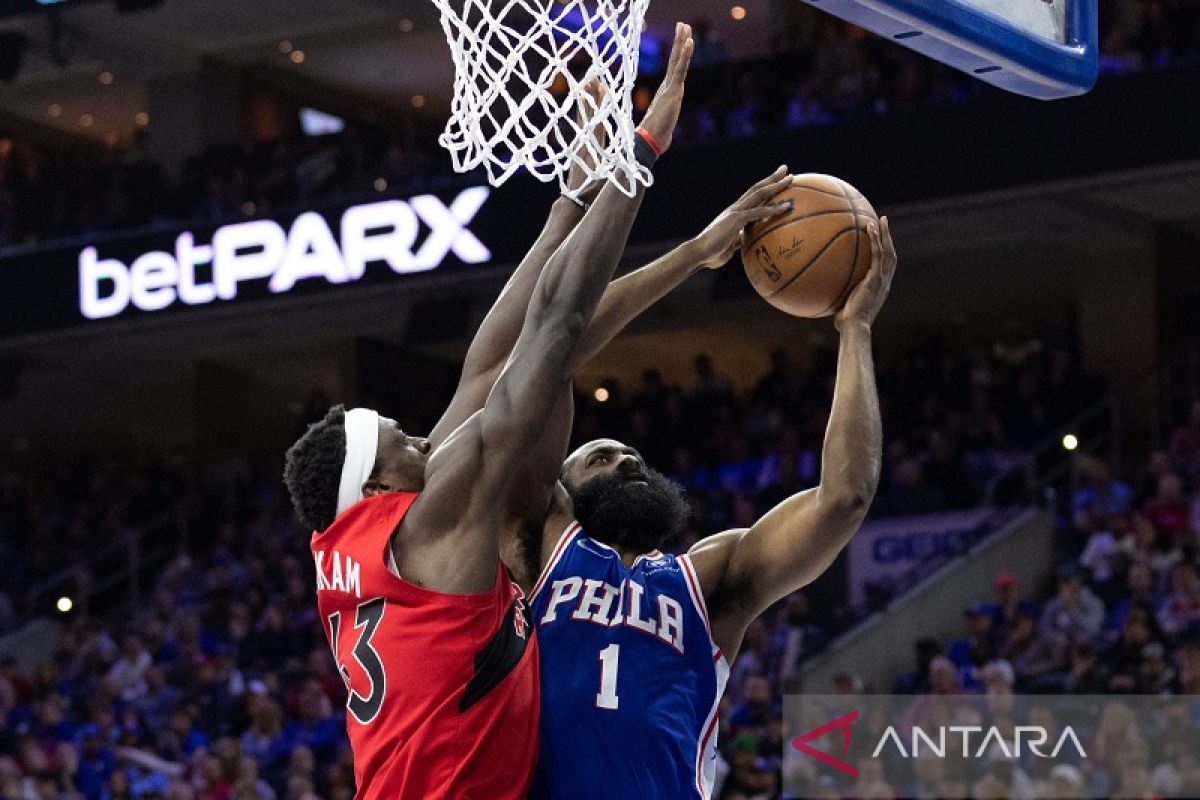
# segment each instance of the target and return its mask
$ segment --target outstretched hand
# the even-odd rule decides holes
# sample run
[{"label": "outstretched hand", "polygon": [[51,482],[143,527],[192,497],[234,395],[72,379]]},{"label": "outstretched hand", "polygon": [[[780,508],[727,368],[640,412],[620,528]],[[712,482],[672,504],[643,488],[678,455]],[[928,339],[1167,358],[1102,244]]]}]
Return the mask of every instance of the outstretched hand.
[{"label": "outstretched hand", "polygon": [[790,186],[792,178],[784,165],[753,185],[746,193],[717,217],[692,243],[697,251],[697,260],[701,267],[713,269],[719,268],[728,262],[739,246],[745,229],[753,223],[772,218],[791,209],[793,205],[792,201],[771,202],[772,198]]},{"label": "outstretched hand", "polygon": [[679,117],[684,94],[684,87],[694,47],[691,26],[677,22],[674,41],[664,79],[642,121],[642,126],[659,144],[663,152],[669,148]]},{"label": "outstretched hand", "polygon": [[605,181],[591,179],[591,173],[595,166],[598,152],[585,143],[589,139],[594,141],[594,147],[602,150],[607,142],[607,129],[599,112],[606,90],[599,78],[594,78],[583,87],[583,91],[577,101],[576,114],[576,123],[581,132],[591,128],[590,134],[582,134],[579,145],[569,171],[567,183],[568,190],[573,192],[581,189],[578,198],[588,204],[594,201]]},{"label": "outstretched hand", "polygon": [[872,252],[872,261],[867,273],[851,293],[844,306],[834,317],[835,325],[839,331],[848,323],[858,321],[870,326],[874,321],[889,293],[895,272],[897,257],[890,233],[889,221],[885,215],[876,223],[869,223]]}]

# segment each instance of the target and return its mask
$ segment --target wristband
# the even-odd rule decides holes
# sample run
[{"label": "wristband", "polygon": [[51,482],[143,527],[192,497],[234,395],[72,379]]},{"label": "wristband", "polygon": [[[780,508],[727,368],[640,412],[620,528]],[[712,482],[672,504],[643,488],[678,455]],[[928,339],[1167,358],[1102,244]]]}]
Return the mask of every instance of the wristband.
[{"label": "wristband", "polygon": [[636,136],[634,142],[634,155],[639,164],[649,170],[653,168],[662,150],[656,139],[643,128],[638,127],[636,131]]},{"label": "wristband", "polygon": [[663,151],[663,147],[651,133],[643,127],[638,127],[635,132],[650,146],[656,159],[662,156]]}]

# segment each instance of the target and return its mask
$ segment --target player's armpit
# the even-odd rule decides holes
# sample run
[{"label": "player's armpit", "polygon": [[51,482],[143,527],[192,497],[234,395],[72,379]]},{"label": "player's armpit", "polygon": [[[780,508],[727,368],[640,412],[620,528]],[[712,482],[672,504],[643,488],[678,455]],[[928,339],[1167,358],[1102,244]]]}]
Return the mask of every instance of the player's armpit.
[{"label": "player's armpit", "polygon": [[731,530],[698,542],[689,553],[696,567],[707,600],[715,641],[731,659],[738,648],[746,626],[772,604],[812,582],[826,570],[860,526],[867,510],[867,505],[833,499],[815,488],[797,494],[775,507],[750,528]]}]

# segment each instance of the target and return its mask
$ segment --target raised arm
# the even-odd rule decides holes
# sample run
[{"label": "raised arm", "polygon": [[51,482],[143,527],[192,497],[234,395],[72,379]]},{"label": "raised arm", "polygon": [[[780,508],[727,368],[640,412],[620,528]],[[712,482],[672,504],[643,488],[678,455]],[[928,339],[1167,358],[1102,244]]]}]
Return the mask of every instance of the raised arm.
[{"label": "raised arm", "polygon": [[[410,580],[434,580],[443,591],[479,591],[492,585],[504,505],[515,474],[533,446],[581,357],[580,341],[621,256],[644,193],[640,188],[631,199],[611,184],[604,187],[584,219],[553,254],[536,283],[522,329],[512,353],[481,411],[448,436],[430,459],[426,472],[426,488],[404,521],[394,547],[402,574]],[[688,26],[679,25],[666,77],[642,124],[665,149],[670,143],[683,95],[683,85],[693,46]],[[556,474],[547,476],[546,485],[553,485]]]},{"label": "raised arm", "polygon": [[840,335],[836,385],[823,448],[820,486],[787,498],[749,528],[729,531],[696,544],[691,553],[707,595],[716,643],[732,658],[747,625],[771,604],[814,580],[827,568],[863,522],[877,486],[882,456],[882,432],[871,348],[871,326],[890,289],[896,261],[886,218],[871,229],[873,256],[871,269],[834,320]]},{"label": "raised arm", "polygon": [[[615,281],[609,285],[581,341],[579,360],[582,364],[602,350],[631,321],[700,269],[717,269],[727,263],[739,245],[742,231],[749,225],[788,210],[791,202],[771,203],[771,199],[791,183],[785,165],[756,183],[698,234],[651,263]],[[570,514],[564,495],[552,506],[551,486],[546,485],[545,477],[559,470],[569,445],[573,415],[573,397],[570,384],[563,387],[560,403],[544,428],[517,478],[510,496],[510,527],[504,534],[520,537],[522,544],[506,546],[507,562],[525,579],[539,570],[542,551],[526,537],[541,532],[543,537],[556,538],[564,522],[560,514],[547,514],[548,508]]]},{"label": "raised arm", "polygon": [[786,166],[780,166],[776,171],[756,183],[694,238],[684,242],[660,258],[610,284],[585,334],[581,345],[583,362],[597,354],[634,319],[699,270],[720,268],[730,260],[740,244],[742,231],[749,225],[772,217],[789,209],[791,201],[770,204],[769,200],[789,186],[791,181]]},{"label": "raised arm", "polygon": [[[553,205],[546,223],[538,238],[511,276],[474,336],[465,358],[458,386],[449,405],[428,437],[435,448],[463,422],[482,407],[512,351],[522,327],[536,283],[546,263],[583,218],[583,208],[565,197],[559,197]],[[594,114],[602,87],[594,80],[580,99],[576,113],[580,123]],[[567,183],[573,189],[584,187],[587,177],[580,165],[574,164]],[[601,187],[597,182],[580,196],[585,203],[593,202]]]}]

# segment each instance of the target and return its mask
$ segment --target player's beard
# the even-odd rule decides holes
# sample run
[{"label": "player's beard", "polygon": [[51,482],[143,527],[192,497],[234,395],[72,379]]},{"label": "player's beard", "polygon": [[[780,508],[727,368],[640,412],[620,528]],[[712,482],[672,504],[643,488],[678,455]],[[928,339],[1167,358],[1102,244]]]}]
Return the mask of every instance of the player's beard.
[{"label": "player's beard", "polygon": [[594,477],[581,484],[572,494],[575,516],[587,536],[614,547],[640,554],[661,548],[680,532],[685,522],[689,511],[682,487],[656,471],[647,469],[643,472],[646,483],[631,481],[620,471]]}]

